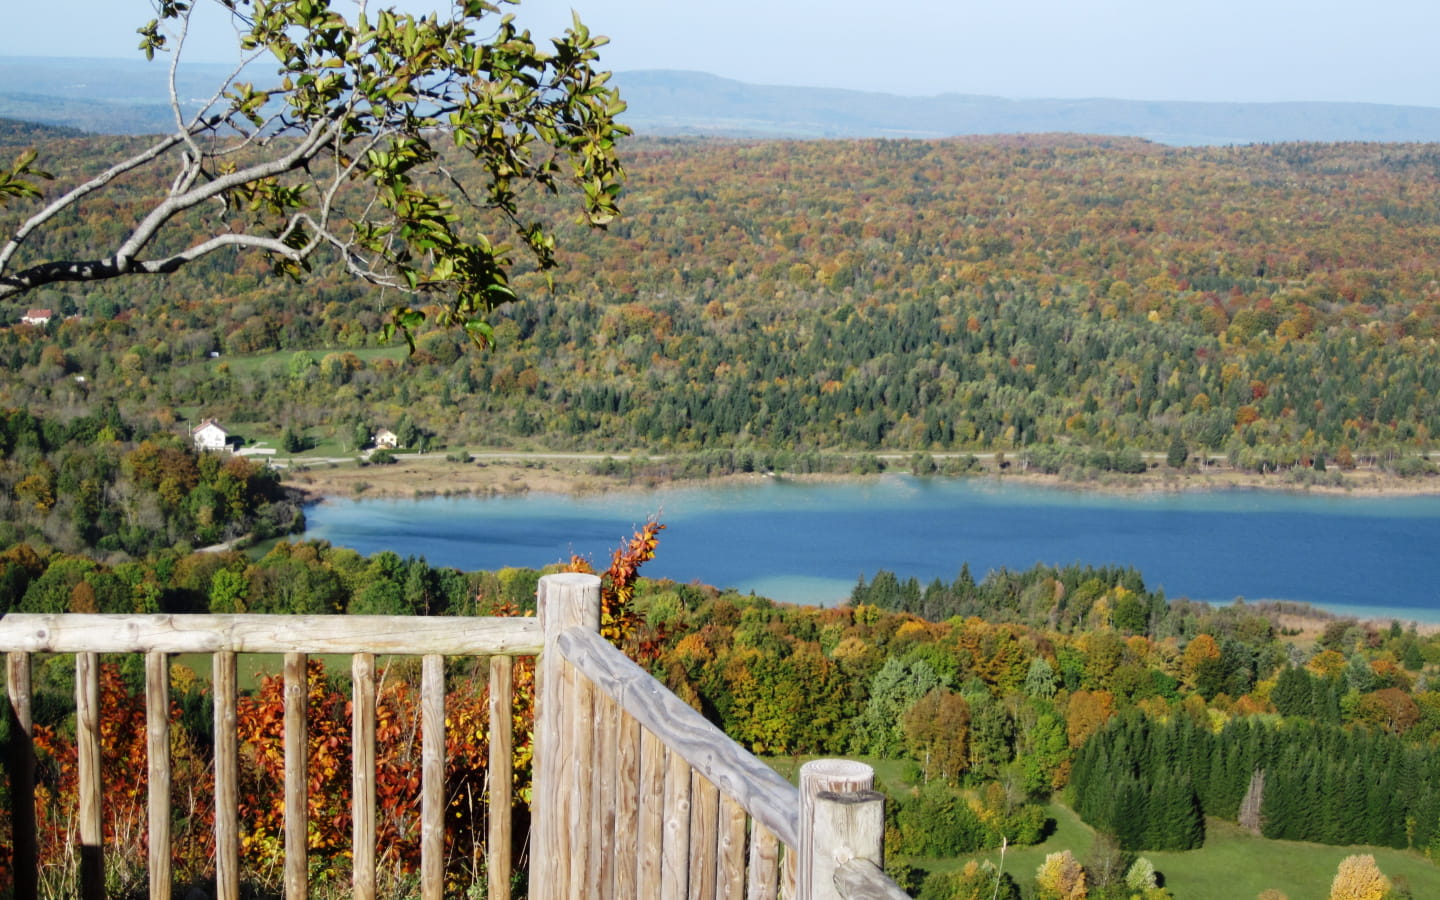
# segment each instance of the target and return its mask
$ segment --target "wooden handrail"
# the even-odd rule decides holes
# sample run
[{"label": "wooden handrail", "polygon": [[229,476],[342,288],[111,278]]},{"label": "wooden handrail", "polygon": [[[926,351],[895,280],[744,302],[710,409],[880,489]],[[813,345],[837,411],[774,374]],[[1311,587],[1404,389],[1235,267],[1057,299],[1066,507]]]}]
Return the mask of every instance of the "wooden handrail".
[{"label": "wooden handrail", "polygon": [[276,615],[135,615],[71,614],[58,615],[9,613],[0,618],[0,651],[40,652],[165,653],[273,653],[411,655],[441,654],[450,656],[535,655],[542,647],[540,626],[534,617],[304,616]]},{"label": "wooden handrail", "polygon": [[557,643],[564,656],[639,723],[660,738],[662,743],[790,847],[799,844],[797,788],[767,765],[760,761],[594,632],[575,628],[560,634]]},{"label": "wooden handrail", "polygon": [[865,900],[910,900],[910,895],[903,890],[872,861],[858,858],[837,866],[835,874],[835,884],[844,898],[865,898]]}]

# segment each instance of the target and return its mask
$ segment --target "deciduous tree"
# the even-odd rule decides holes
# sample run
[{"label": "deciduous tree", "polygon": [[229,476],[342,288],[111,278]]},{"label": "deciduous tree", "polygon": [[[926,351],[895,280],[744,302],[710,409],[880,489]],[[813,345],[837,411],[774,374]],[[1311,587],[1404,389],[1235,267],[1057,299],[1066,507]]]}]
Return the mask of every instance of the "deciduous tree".
[{"label": "deciduous tree", "polygon": [[1036,873],[1036,897],[1040,900],[1084,900],[1088,895],[1085,871],[1069,849],[1049,854]]},{"label": "deciduous tree", "polygon": [[[157,17],[139,29],[146,58],[168,54],[174,129],[98,174],[62,174],[56,195],[45,197],[40,186],[52,177],[32,150],[0,169],[0,203],[28,204],[0,246],[0,299],[52,284],[167,273],[221,250],[257,251],[280,272],[297,276],[324,260],[369,283],[441,306],[435,317],[485,345],[492,337],[486,314],[514,297],[507,274],[518,258],[501,233],[517,240],[540,270],[554,266],[555,238],[523,196],[529,187],[555,192],[568,183],[578,187],[581,222],[602,227],[614,217],[623,174],[614,141],[628,131],[615,120],[625,106],[596,64],[600,39],[578,20],[547,52],[488,0],[456,0],[451,15],[419,17],[362,3],[352,19],[339,14],[328,0],[213,0],[237,29],[242,60],[199,110],[189,109],[174,86],[192,19],[205,3],[158,0]],[[157,187],[114,243],[94,243],[76,259],[28,255],[26,240],[109,195],[119,181],[133,186],[142,173]],[[401,305],[389,326],[409,333],[427,314]],[[455,177],[450,162],[467,155],[477,164],[478,176]],[[267,74],[262,59],[279,65]]]},{"label": "deciduous tree", "polygon": [[1341,861],[1329,895],[1329,900],[1385,900],[1391,888],[1389,879],[1379,869],[1372,854],[1350,856]]}]

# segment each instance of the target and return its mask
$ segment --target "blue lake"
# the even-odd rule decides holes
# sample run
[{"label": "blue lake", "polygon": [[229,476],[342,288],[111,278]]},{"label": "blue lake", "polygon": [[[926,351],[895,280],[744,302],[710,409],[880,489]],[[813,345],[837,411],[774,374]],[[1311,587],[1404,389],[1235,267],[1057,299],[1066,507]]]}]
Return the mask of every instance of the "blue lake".
[{"label": "blue lake", "polygon": [[932,479],[886,476],[868,480],[815,483],[761,478],[750,484],[678,488],[585,497],[534,495],[488,499],[331,500],[310,508],[308,535],[370,554],[386,549],[466,570],[545,566],[579,552],[603,569],[613,549],[653,513],[668,526],[645,575],[731,587],[790,602],[831,604],[844,599],[858,578],[885,568],[904,578],[952,580],[966,561],[977,578],[996,568],[1026,569],[1036,563],[1119,564],[1138,568],[1151,588],[1164,588],[1169,596],[1228,603],[1237,598],[1302,600],[1340,613],[1440,623],[1440,497],[1373,498],[1252,491],[1109,495],[981,479]]}]

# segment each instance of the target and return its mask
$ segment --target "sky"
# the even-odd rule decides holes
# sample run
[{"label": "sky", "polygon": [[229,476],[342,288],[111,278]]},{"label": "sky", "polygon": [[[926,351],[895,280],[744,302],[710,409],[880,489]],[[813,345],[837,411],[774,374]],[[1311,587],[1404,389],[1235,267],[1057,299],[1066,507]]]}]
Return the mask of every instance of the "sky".
[{"label": "sky", "polygon": [[[916,96],[956,93],[1021,98],[1093,98],[1224,101],[1352,101],[1440,107],[1440,55],[1433,46],[1440,31],[1440,1],[1415,0],[969,0],[525,0],[513,12],[538,37],[559,33],[569,23],[572,5],[592,31],[612,38],[600,61],[611,70],[678,69],[705,72],[754,84],[844,88]],[[17,0],[8,6],[0,36],[0,55],[135,57],[135,28],[152,16],[145,0]],[[219,62],[233,58],[233,34],[222,27],[207,30],[194,45],[196,56]],[[400,0],[396,5],[416,11],[436,8],[433,0]],[[352,0],[334,0],[337,10],[352,7]]]}]

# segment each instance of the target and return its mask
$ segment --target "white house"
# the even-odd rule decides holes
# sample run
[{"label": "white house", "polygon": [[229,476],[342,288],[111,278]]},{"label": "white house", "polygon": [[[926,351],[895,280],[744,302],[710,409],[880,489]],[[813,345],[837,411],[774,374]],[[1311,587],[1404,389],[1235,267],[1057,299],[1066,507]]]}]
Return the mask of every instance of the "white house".
[{"label": "white house", "polygon": [[385,428],[381,428],[373,435],[372,442],[376,448],[395,449],[398,447],[398,436],[393,432]]},{"label": "white house", "polygon": [[228,443],[228,433],[213,419],[207,418],[197,427],[190,432],[195,447],[199,450],[210,451],[218,451],[227,449]]},{"label": "white house", "polygon": [[21,323],[34,326],[44,326],[53,316],[52,310],[35,308],[36,309],[29,309],[21,318]]}]

